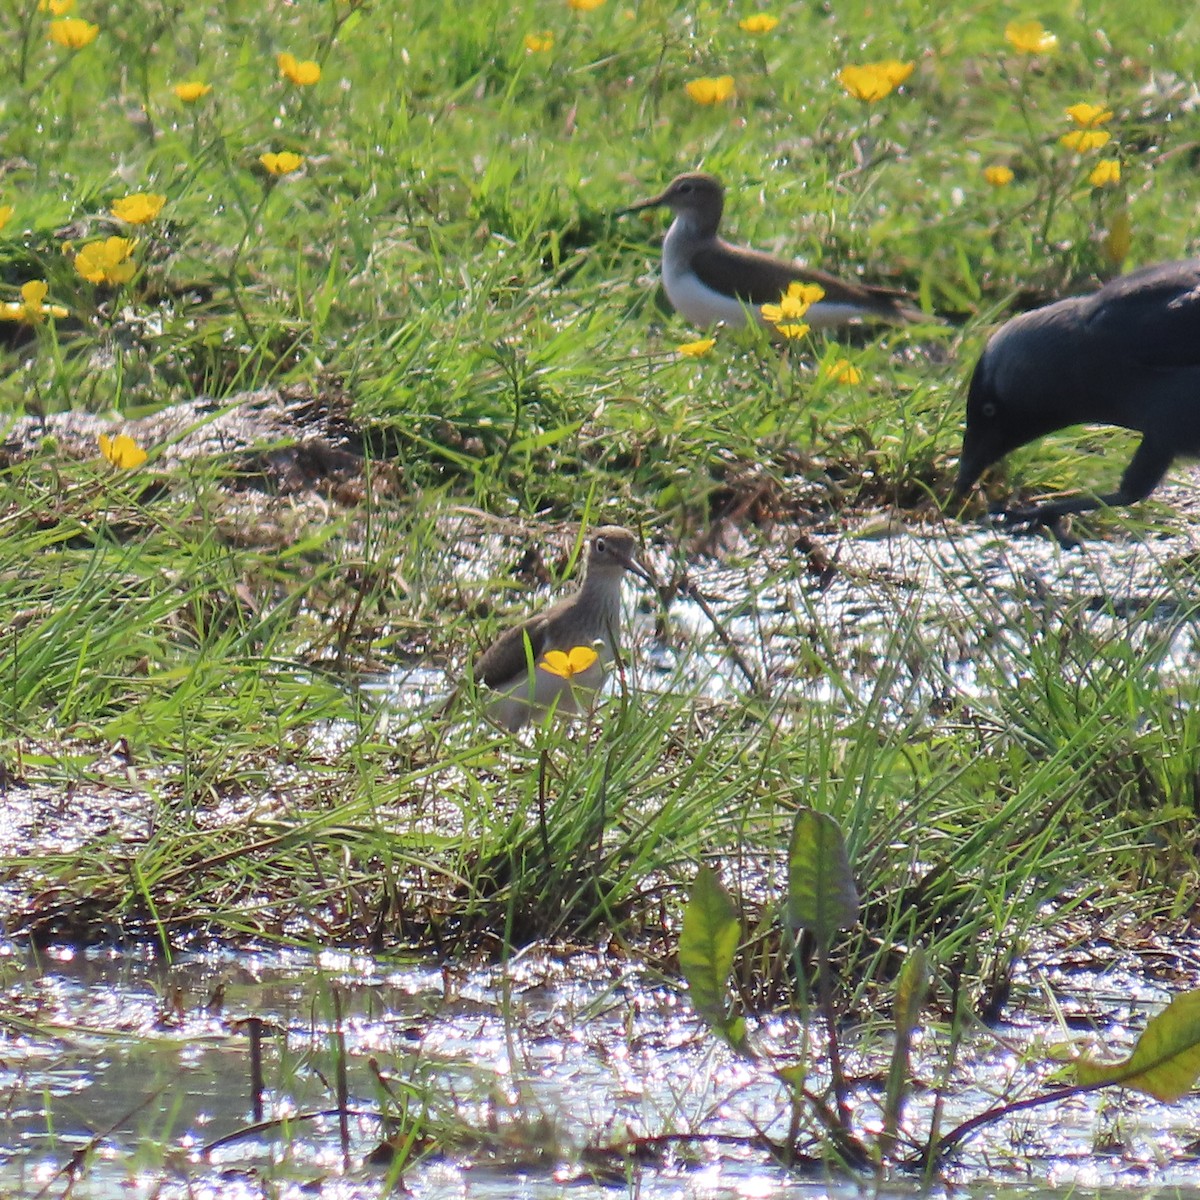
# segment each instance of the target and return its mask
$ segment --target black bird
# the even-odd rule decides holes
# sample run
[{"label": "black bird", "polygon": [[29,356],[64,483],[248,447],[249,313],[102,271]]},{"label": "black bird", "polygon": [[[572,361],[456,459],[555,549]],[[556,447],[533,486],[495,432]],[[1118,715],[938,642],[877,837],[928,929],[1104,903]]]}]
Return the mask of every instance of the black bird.
[{"label": "black bird", "polygon": [[985,469],[1009,452],[1044,435],[1080,423],[1109,424],[1140,432],[1144,436],[1115,491],[1096,497],[1074,497],[1003,512],[1006,525],[1053,526],[1061,517],[1102,507],[1135,503],[1152,493],[1177,455],[1200,456],[1200,258],[1149,266],[1113,280],[1092,295],[1064,299],[1013,318],[993,334],[977,364],[970,383],[956,494],[960,499],[968,493]]}]

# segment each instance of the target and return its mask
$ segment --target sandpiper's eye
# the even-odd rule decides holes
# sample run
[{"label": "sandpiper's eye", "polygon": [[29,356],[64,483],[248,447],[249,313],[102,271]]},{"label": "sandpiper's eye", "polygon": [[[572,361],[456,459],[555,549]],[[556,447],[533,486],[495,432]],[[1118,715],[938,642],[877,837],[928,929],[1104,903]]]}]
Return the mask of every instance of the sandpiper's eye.
[{"label": "sandpiper's eye", "polygon": [[603,537],[600,537],[595,540],[594,546],[597,553],[603,553],[607,550],[607,545]]},{"label": "sandpiper's eye", "polygon": [[995,403],[990,401],[984,403],[981,407],[981,414],[986,418],[990,419],[995,417],[997,411]]}]

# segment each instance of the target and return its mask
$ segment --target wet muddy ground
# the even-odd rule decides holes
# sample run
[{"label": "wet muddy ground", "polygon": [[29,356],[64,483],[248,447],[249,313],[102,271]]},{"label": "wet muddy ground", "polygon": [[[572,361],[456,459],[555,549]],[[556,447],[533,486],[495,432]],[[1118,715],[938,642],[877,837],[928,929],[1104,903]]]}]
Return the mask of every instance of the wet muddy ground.
[{"label": "wet muddy ground", "polygon": [[[377,1195],[390,1172],[376,1152],[402,1110],[424,1113],[403,1182],[415,1196],[787,1197],[877,1190],[870,1178],[782,1170],[749,1146],[698,1137],[783,1136],[785,1099],[771,1075],[734,1059],[701,1030],[678,983],[611,956],[532,954],[502,969],[279,951],[213,951],[165,964],[149,954],[7,944],[0,960],[0,1192],[16,1195]],[[1013,539],[977,525],[904,525],[868,514],[834,526],[748,537],[733,526],[685,564],[675,547],[650,544],[647,556],[664,582],[684,567],[780,715],[799,697],[838,705],[840,687],[871,689],[884,662],[901,663],[889,696],[894,708],[933,711],[945,690],[972,695],[980,656],[999,643],[1035,637],[1040,620],[1070,612],[1119,638],[1158,641],[1164,674],[1196,670],[1194,559],[1200,548],[1193,487],[1180,475],[1155,498],[1173,515],[1138,540],[1091,539],[1074,551],[1042,538]],[[1127,1094],[1085,1097],[993,1126],[966,1146],[935,1185],[986,1195],[1010,1192],[1084,1194],[1194,1188],[1200,1101],[1167,1106]],[[1166,935],[1145,953],[1093,951],[1079,961],[1033,953],[1021,965],[1006,1026],[973,1032],[948,1098],[947,1125],[985,1107],[1016,1078],[1039,1079],[1044,1046],[1094,1027],[1126,1047],[1148,1011],[1200,978],[1189,942]],[[630,586],[626,597],[637,614],[628,670],[631,686],[650,692],[687,689],[701,706],[749,686],[702,607],[674,596],[666,625],[652,597]],[[0,856],[59,852],[102,835],[145,836],[139,789],[6,787],[0,818]],[[417,711],[450,689],[454,659],[414,657],[364,682],[401,737]],[[320,435],[252,467],[293,479],[298,496],[320,475],[354,490],[360,475],[353,439],[334,419]],[[511,533],[464,512],[445,521],[446,545],[462,545],[456,576],[466,591],[512,558]],[[926,1126],[937,1087],[938,1037],[928,1032],[919,1046],[921,1084],[908,1117],[914,1137]],[[263,1021],[263,1124],[255,1129],[247,1017]],[[191,413],[174,442],[215,435],[228,452],[250,453],[212,414]],[[851,1069],[866,1079],[879,1070],[882,1052],[868,1022],[851,1048]],[[790,1017],[771,1016],[754,1033],[782,1053],[799,1035]],[[352,1118],[343,1136],[336,1117],[338,1060],[345,1062]],[[0,903],[8,915],[31,904],[20,880],[8,879]],[[878,1191],[912,1195],[919,1177],[895,1173]],[[43,435],[33,427],[9,435],[10,455]],[[677,1133],[679,1142],[631,1145]],[[336,745],[337,730],[313,731]]]}]

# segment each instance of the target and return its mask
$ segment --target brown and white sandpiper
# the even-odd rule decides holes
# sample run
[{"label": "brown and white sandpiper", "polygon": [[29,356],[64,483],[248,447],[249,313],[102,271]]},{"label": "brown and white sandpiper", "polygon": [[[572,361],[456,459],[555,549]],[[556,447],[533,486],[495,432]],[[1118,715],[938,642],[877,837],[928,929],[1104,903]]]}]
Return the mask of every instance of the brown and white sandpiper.
[{"label": "brown and white sandpiper", "polygon": [[655,585],[652,577],[636,558],[637,538],[621,526],[602,526],[593,531],[589,540],[584,575],[576,592],[507,630],[475,660],[474,680],[496,694],[487,701],[487,717],[509,731],[516,731],[532,718],[551,712],[569,716],[590,709],[619,647],[621,584],[627,570]]},{"label": "brown and white sandpiper", "polygon": [[662,282],[671,305],[688,321],[704,329],[722,322],[729,327],[743,327],[749,314],[767,325],[759,310],[763,304],[777,304],[793,283],[816,283],[825,294],[808,308],[803,320],[813,328],[828,328],[871,319],[897,322],[930,320],[900,291],[843,280],[821,270],[793,263],[755,250],[732,245],[718,235],[724,204],[724,186],[715,176],[702,172],[679,174],[661,193],[619,211],[629,213],[665,206],[675,215],[662,246]]}]

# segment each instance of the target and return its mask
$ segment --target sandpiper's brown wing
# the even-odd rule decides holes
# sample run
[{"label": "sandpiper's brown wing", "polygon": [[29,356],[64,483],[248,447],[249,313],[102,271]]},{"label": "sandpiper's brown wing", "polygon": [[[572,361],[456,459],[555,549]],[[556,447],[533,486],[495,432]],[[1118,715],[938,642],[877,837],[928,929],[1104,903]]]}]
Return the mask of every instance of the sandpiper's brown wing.
[{"label": "sandpiper's brown wing", "polygon": [[546,614],[538,614],[507,630],[486,650],[476,659],[473,670],[475,682],[494,688],[499,687],[509,682],[526,670],[528,663],[526,644],[527,637],[535,661],[540,657],[545,646],[549,624]]},{"label": "sandpiper's brown wing", "polygon": [[[819,269],[792,263],[758,251],[733,247],[719,240],[714,247],[702,249],[692,256],[692,266],[698,278],[707,286],[726,295],[733,295],[749,305],[777,303],[793,282],[818,283],[825,291],[824,302],[860,308],[866,314],[895,319],[920,320],[924,317],[911,303],[905,293],[892,289],[848,282]],[[721,252],[735,250],[742,263],[752,262],[751,279],[736,269],[737,262]]]}]

